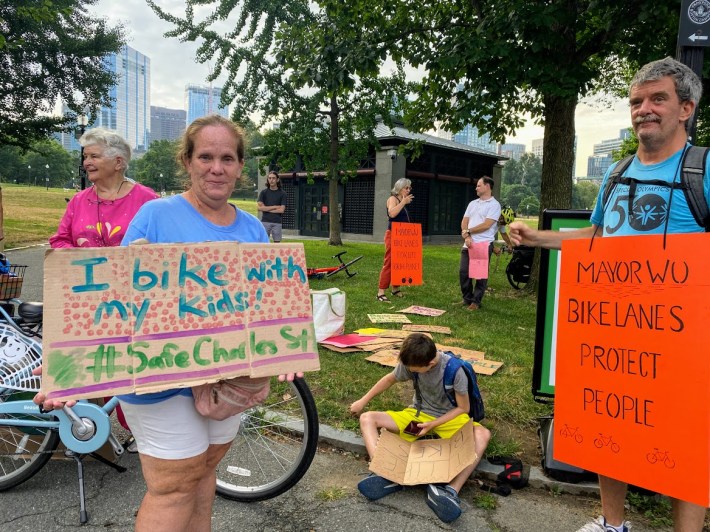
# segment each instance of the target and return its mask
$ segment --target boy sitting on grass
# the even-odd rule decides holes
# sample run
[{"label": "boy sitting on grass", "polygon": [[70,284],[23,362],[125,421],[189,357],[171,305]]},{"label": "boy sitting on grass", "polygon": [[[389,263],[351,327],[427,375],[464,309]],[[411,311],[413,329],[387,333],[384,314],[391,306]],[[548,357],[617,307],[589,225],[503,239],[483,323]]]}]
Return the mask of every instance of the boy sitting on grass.
[{"label": "boy sitting on grass", "polygon": [[[427,485],[427,504],[441,520],[448,523],[458,518],[462,512],[458,493],[477,466],[490,440],[490,431],[478,423],[470,421],[469,414],[468,378],[462,368],[457,371],[454,381],[456,406],[453,406],[445,394],[443,381],[445,368],[450,356],[437,350],[433,341],[421,333],[412,333],[404,340],[399,356],[399,362],[393,371],[381,379],[360,399],[351,404],[350,411],[355,414],[360,414],[369,401],[398,382],[414,380],[414,373],[418,374],[419,394],[415,389],[414,406],[400,411],[370,411],[361,414],[359,420],[363,437],[370,459],[374,456],[380,429],[384,428],[408,441],[413,441],[428,434],[435,434],[441,438],[451,438],[462,426],[472,422],[475,440],[476,461],[457,475],[448,485]],[[401,490],[402,486],[372,473],[358,484],[359,491],[371,501]],[[413,420],[421,431],[415,436],[402,432]]]}]

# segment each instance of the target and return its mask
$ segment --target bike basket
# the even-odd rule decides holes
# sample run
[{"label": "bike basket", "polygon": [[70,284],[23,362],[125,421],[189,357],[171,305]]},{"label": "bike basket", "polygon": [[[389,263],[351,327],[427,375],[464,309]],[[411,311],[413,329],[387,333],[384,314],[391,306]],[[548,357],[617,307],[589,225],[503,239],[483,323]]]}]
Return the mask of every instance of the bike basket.
[{"label": "bike basket", "polygon": [[32,376],[32,370],[40,366],[41,362],[42,344],[36,340],[26,336],[10,325],[5,323],[0,323],[0,387],[24,391],[39,391],[42,376]]},{"label": "bike basket", "polygon": [[7,273],[0,274],[0,300],[5,300],[15,298],[20,296],[24,276],[27,266],[11,265]]}]

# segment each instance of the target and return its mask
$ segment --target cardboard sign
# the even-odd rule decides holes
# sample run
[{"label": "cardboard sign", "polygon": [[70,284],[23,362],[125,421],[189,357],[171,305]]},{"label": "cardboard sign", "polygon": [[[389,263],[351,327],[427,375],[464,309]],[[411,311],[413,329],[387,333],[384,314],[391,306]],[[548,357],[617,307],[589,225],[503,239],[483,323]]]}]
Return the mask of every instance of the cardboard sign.
[{"label": "cardboard sign", "polygon": [[402,328],[403,330],[413,332],[433,332],[443,334],[451,334],[451,330],[449,327],[445,326],[427,325],[412,324],[408,325],[403,325]]},{"label": "cardboard sign", "polygon": [[475,450],[473,424],[467,423],[449,439],[424,439],[409,442],[383,428],[379,438],[369,470],[387,479],[402,485],[413,485],[435,483],[447,483],[467,467],[473,464],[477,457]]},{"label": "cardboard sign", "polygon": [[[482,352],[474,351],[464,350],[458,349],[454,352],[460,355],[462,359],[468,360],[472,365],[476,374],[487,375],[492,375],[503,366],[502,362],[484,359]],[[395,367],[399,359],[399,350],[395,349],[382,349],[367,357],[366,360],[388,367]],[[437,345],[437,348],[446,347]],[[444,350],[451,350],[450,347]]]},{"label": "cardboard sign", "polygon": [[399,314],[367,314],[368,317],[372,323],[412,323],[406,316]]},{"label": "cardboard sign", "polygon": [[47,251],[45,259],[44,351],[42,389],[50,398],[88,398],[134,392],[142,393],[195,385],[224,378],[246,375],[254,377],[320,369],[312,319],[304,250],[301,244],[239,244],[232,242],[214,243],[157,245],[121,247],[58,249]]},{"label": "cardboard sign", "polygon": [[665,251],[662,235],[595,239],[590,252],[590,240],[570,240],[563,243],[559,298],[554,454],[555,459],[673,497],[707,507],[710,503],[710,358],[707,345],[707,329],[710,322],[710,285],[707,266],[710,260],[707,234],[667,235]]},{"label": "cardboard sign", "polygon": [[413,305],[403,309],[396,312],[414,314],[432,317],[437,317],[444,314],[446,311],[444,310],[414,305]]},{"label": "cardboard sign", "polygon": [[393,222],[391,232],[391,280],[393,285],[423,285],[423,255],[422,232],[421,224]]},{"label": "cardboard sign", "polygon": [[474,279],[488,279],[489,271],[489,242],[473,242],[469,248],[469,278]]}]

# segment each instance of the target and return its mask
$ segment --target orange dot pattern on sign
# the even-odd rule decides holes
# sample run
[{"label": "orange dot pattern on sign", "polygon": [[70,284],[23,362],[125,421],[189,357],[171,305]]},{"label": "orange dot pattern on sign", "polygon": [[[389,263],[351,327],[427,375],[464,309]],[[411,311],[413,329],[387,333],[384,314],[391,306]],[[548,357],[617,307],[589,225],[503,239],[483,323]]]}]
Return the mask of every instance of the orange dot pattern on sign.
[{"label": "orange dot pattern on sign", "polygon": [[[133,290],[134,261],[109,260],[110,273],[101,272],[109,278],[95,280],[110,283],[110,288],[102,292],[72,292],[70,284],[63,285],[64,302],[62,334],[67,338],[78,337],[119,337],[133,335],[156,334],[242,325],[253,322],[310,316],[309,290],[305,273],[305,256],[302,249],[242,246],[239,253],[235,252],[236,247],[206,245],[195,247],[151,247],[141,250],[140,271],[156,273],[161,281],[152,288],[144,291]],[[183,251],[187,251],[185,260],[188,267],[204,280],[211,265],[222,265],[218,279],[228,281],[223,285],[211,282],[197,283],[187,275],[183,286],[179,286],[177,274]],[[125,320],[115,308],[109,316],[104,307],[111,302],[119,302],[129,317]],[[266,280],[253,279],[247,282],[245,272],[249,269],[266,272]],[[139,330],[133,331],[136,314],[142,312],[142,319]],[[231,306],[223,304],[225,299],[229,299]],[[288,268],[289,260],[291,265],[303,266]],[[193,307],[196,312],[184,311]]]}]

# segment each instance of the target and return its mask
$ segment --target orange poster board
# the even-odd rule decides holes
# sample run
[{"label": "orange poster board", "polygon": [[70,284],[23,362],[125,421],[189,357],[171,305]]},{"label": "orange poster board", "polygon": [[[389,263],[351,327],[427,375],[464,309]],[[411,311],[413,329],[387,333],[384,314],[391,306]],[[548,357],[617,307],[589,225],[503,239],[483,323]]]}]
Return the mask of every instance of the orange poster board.
[{"label": "orange poster board", "polygon": [[662,235],[594,239],[591,251],[589,240],[566,241],[562,246],[558,320],[554,455],[555,459],[667,495],[706,506],[710,504],[710,356],[707,333],[710,322],[710,281],[708,277],[710,251],[706,234],[668,235],[665,250]]},{"label": "orange poster board", "polygon": [[391,276],[392,285],[423,285],[423,253],[421,224],[394,222],[391,228],[391,251],[392,255]]}]

